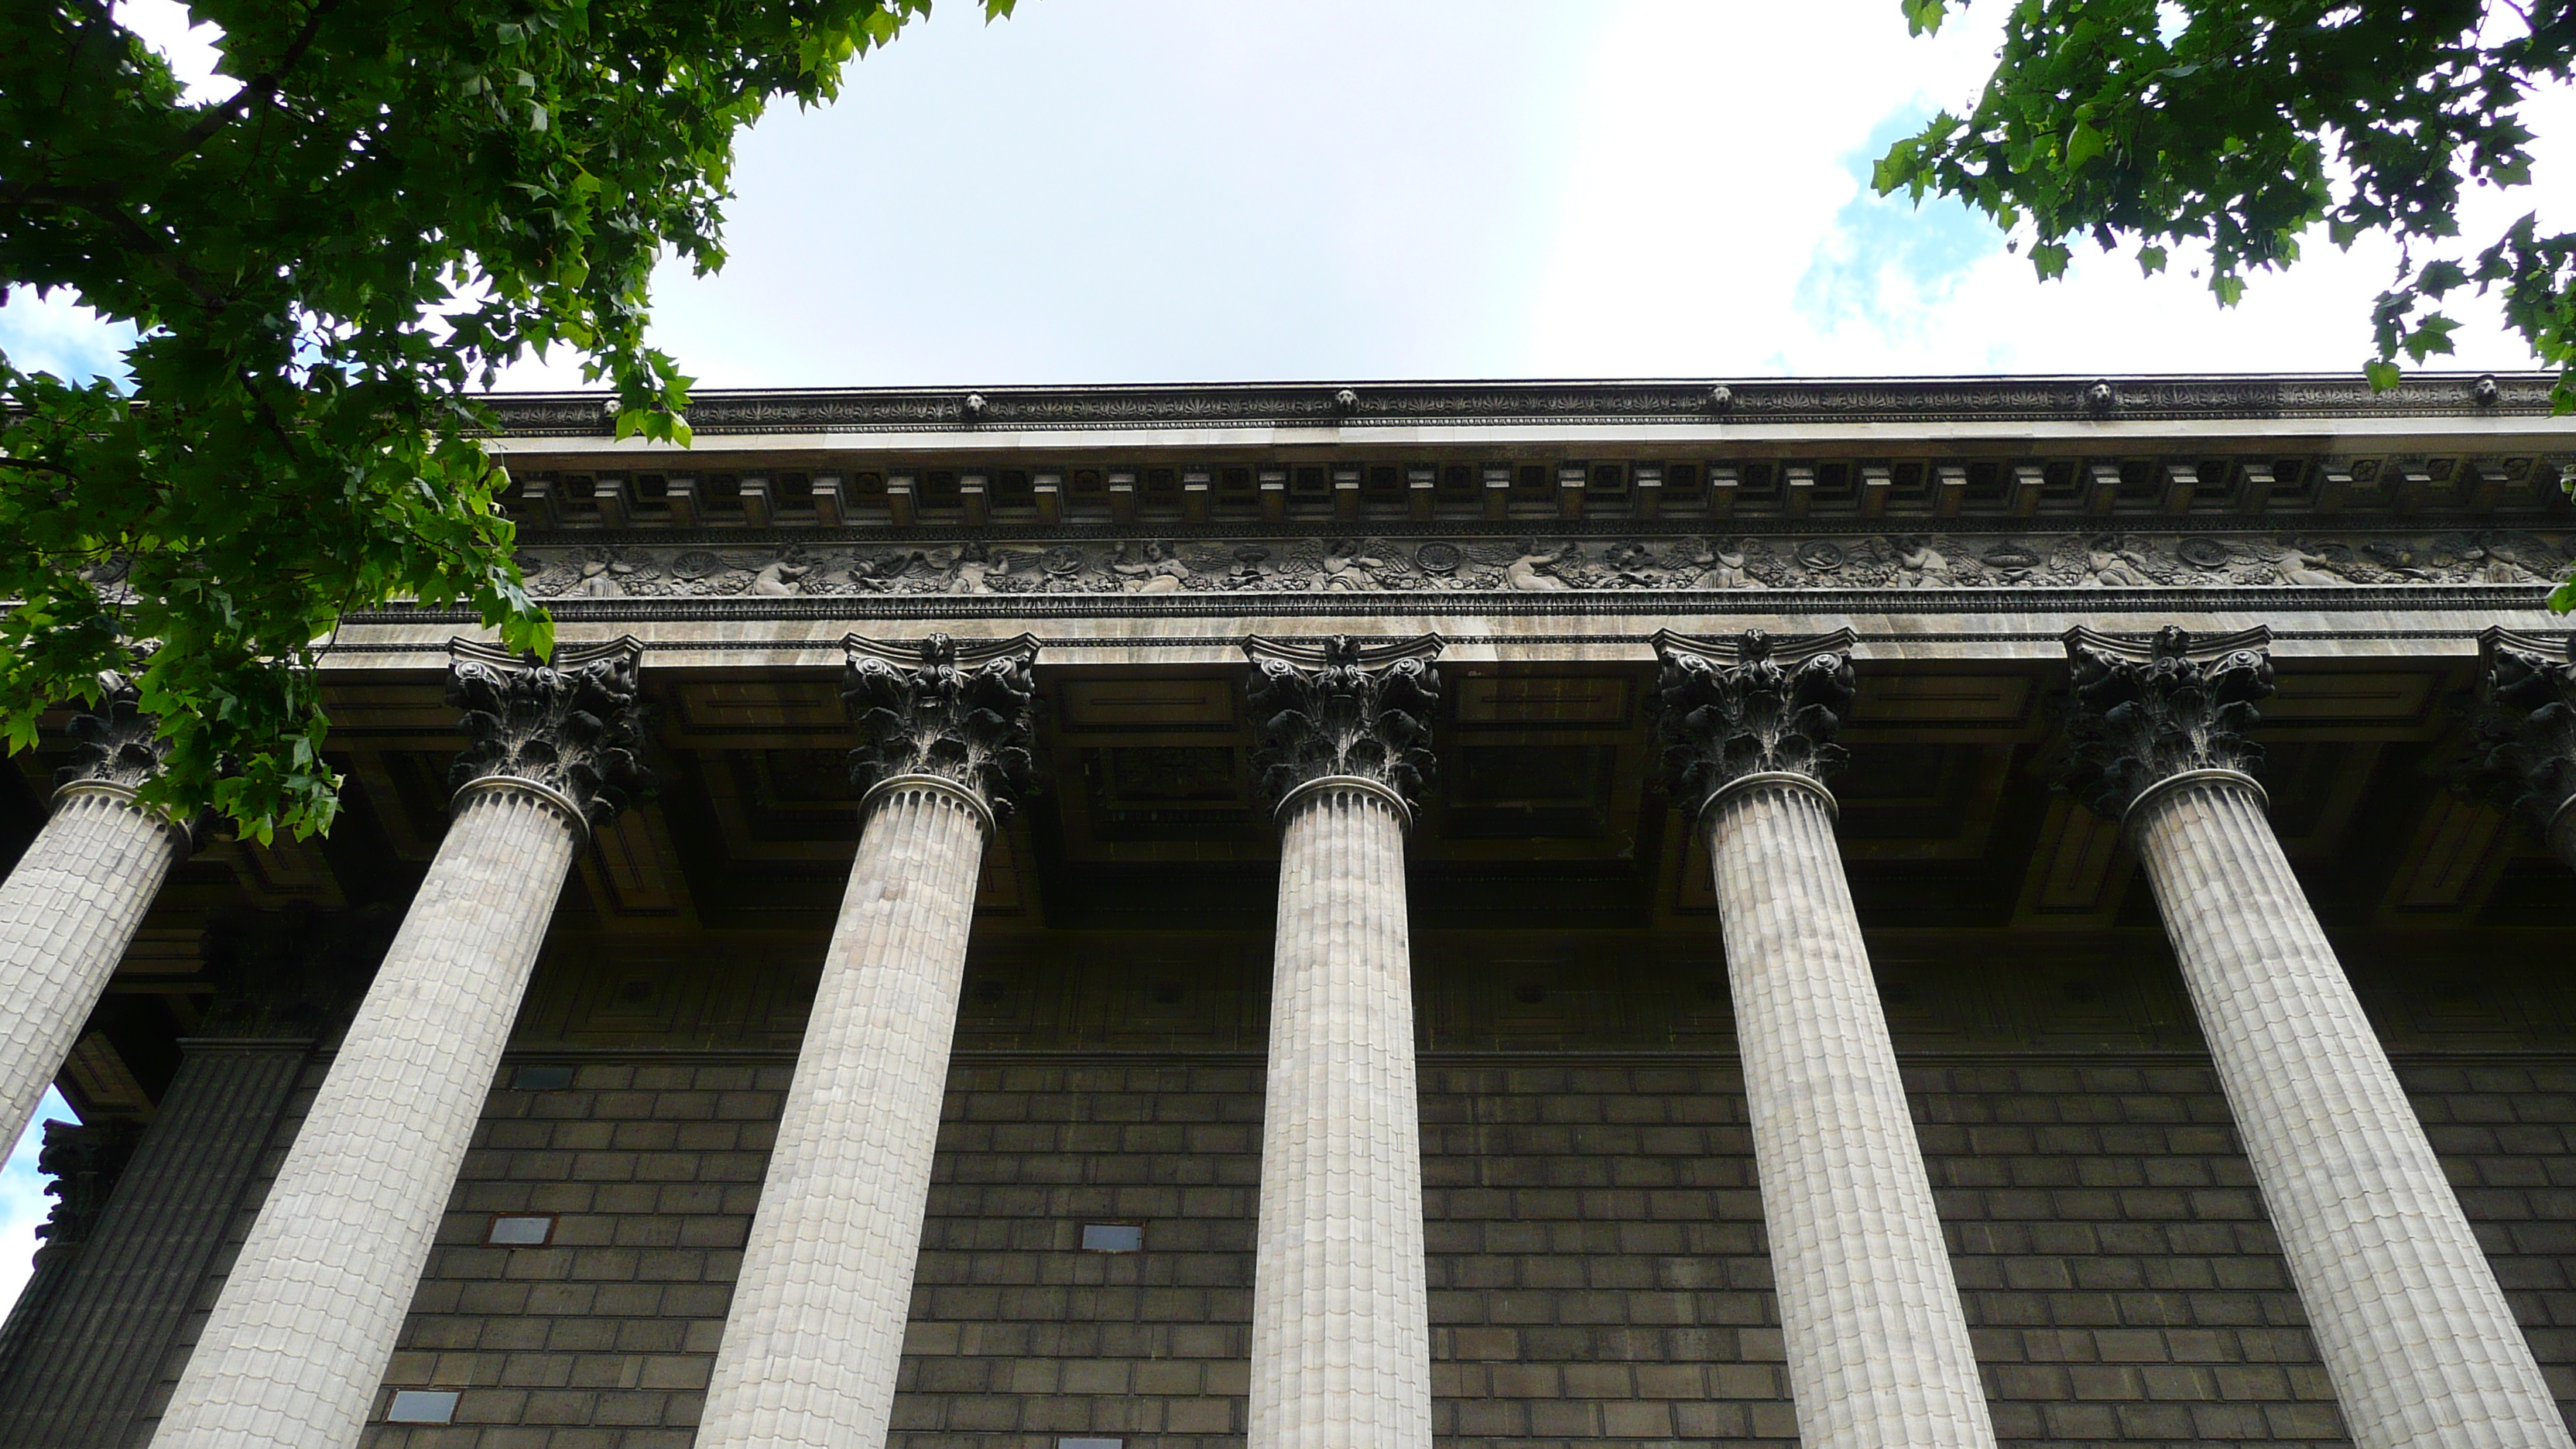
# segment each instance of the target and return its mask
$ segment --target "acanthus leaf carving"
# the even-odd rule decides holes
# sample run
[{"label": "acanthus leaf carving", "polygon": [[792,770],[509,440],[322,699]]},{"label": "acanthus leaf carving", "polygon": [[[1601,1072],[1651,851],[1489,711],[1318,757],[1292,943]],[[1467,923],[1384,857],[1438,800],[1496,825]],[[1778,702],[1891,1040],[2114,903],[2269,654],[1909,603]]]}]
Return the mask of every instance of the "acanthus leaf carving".
[{"label": "acanthus leaf carving", "polygon": [[56,772],[57,785],[104,784],[128,790],[138,789],[159,771],[169,747],[158,735],[158,718],[139,709],[139,689],[129,674],[112,672],[99,675],[101,694],[97,705],[73,717],[68,728],[75,742],[70,761]]},{"label": "acanthus leaf carving", "polygon": [[2555,642],[2492,626],[2480,635],[2483,664],[2478,692],[2478,708],[2471,721],[2472,753],[2455,781],[2464,792],[2526,816],[2546,834],[2555,834],[2576,802],[2576,636]]},{"label": "acanthus leaf carving", "polygon": [[2116,822],[2147,789],[2184,772],[2210,770],[2248,774],[2262,763],[2263,749],[2248,737],[2258,720],[2258,702],[2274,693],[2268,629],[2260,626],[2227,634],[2200,637],[2176,626],[2166,626],[2144,641],[2080,627],[2067,631],[2063,642],[2070,662],[2074,707],[2068,718],[2069,759],[2060,784],[2090,808]]},{"label": "acanthus leaf carving", "polygon": [[642,727],[638,697],[642,644],[628,636],[603,644],[560,647],[546,664],[473,641],[453,640],[447,702],[463,711],[462,724],[470,740],[450,768],[450,789],[461,791],[479,779],[504,778],[532,781],[573,803],[590,829],[602,828],[654,785],[641,759]]},{"label": "acanthus leaf carving", "polygon": [[1428,634],[1391,644],[1367,646],[1344,634],[1313,644],[1254,637],[1243,645],[1252,662],[1246,695],[1257,741],[1253,761],[1258,786],[1275,801],[1302,785],[1329,776],[1357,776],[1387,786],[1412,805],[1437,773],[1430,736],[1441,689],[1434,663],[1446,644],[1437,634]]},{"label": "acanthus leaf carving", "polygon": [[1661,630],[1652,641],[1659,663],[1657,721],[1667,787],[1674,799],[1694,814],[1728,785],[1753,774],[1788,773],[1821,783],[1848,761],[1845,750],[1834,741],[1855,692],[1850,655],[1855,639],[1847,629],[1819,635],[1775,638],[1758,629],[1731,636],[1701,637]]},{"label": "acanthus leaf carving", "polygon": [[898,775],[931,775],[968,790],[1001,821],[1036,787],[1033,741],[1036,705],[1033,667],[1039,643],[1027,633],[1005,640],[960,641],[940,632],[915,641],[877,641],[853,634],[846,638],[843,693],[863,741],[849,756],[852,783],[863,791]]}]

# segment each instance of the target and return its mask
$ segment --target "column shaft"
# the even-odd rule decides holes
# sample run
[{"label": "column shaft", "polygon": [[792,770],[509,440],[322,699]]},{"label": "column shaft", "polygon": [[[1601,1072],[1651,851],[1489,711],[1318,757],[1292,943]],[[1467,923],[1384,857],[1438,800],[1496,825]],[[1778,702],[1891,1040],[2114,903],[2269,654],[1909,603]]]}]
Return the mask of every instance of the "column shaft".
[{"label": "column shaft", "polygon": [[924,1219],[986,828],[984,813],[951,787],[900,782],[885,790],[866,821],[801,1047],[719,1352],[697,1441],[702,1449],[875,1449],[886,1442]]},{"label": "column shaft", "polygon": [[2128,819],[2240,1134],[2358,1449],[2481,1449],[2485,1446],[2569,1446],[2569,1433],[2427,1138],[2269,825],[2261,799],[2241,778],[2217,774],[2158,791],[2131,811]]},{"label": "column shaft", "polygon": [[1984,1449],[1995,1440],[1937,1212],[1824,798],[1805,785],[1760,780],[1720,797],[1704,812],[1799,1437],[1806,1449]]},{"label": "column shaft", "polygon": [[170,822],[136,807],[129,789],[83,783],[60,793],[50,818],[0,888],[0,1126],[11,1143],[23,1132],[169,872],[185,850],[185,835]]},{"label": "column shaft", "polygon": [[1292,802],[1284,824],[1260,1183],[1249,1396],[1251,1449],[1429,1449],[1432,1439],[1418,1104],[1402,817],[1384,792],[1324,785]]},{"label": "column shaft", "polygon": [[505,786],[475,790],[459,799],[451,827],[355,1019],[228,1278],[155,1439],[158,1449],[347,1449],[359,1439],[493,1078],[581,834],[560,805],[531,791]]},{"label": "column shaft", "polygon": [[129,1423],[154,1383],[311,1049],[308,1040],[193,1042],[95,1229],[14,1361],[0,1367],[0,1443],[15,1449],[84,1449],[124,1443]]}]

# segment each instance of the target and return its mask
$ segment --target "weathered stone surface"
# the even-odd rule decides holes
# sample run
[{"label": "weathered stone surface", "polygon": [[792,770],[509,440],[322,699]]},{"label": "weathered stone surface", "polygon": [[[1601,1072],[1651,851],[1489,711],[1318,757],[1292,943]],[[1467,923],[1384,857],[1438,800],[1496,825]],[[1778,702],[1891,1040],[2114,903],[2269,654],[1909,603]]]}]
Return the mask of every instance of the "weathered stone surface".
[{"label": "weathered stone surface", "polygon": [[592,819],[605,820],[643,780],[631,757],[634,648],[623,643],[572,653],[566,669],[515,669],[461,648],[455,675],[474,736],[451,825],[227,1281],[154,1442],[166,1447],[340,1449],[354,1441],[369,1412],[570,865]]},{"label": "weathered stone surface", "polygon": [[1778,640],[1758,629],[1733,636],[1698,638],[1663,630],[1653,640],[1660,665],[1657,715],[1667,787],[1675,802],[1695,815],[1720,789],[1755,773],[1791,773],[1821,782],[1846,764],[1847,752],[1833,741],[1853,697],[1850,631]]},{"label": "weathered stone surface", "polygon": [[1248,1443],[1256,1449],[1429,1449],[1432,1433],[1414,1026],[1404,864],[1405,816],[1385,791],[1327,779],[1290,802],[1283,828],[1254,1294]]},{"label": "weathered stone surface", "polygon": [[1430,747],[1431,721],[1441,689],[1433,664],[1444,646],[1435,634],[1388,645],[1366,646],[1347,636],[1334,636],[1317,645],[1254,637],[1244,646],[1254,663],[1247,685],[1247,703],[1259,742],[1253,763],[1261,787],[1275,802],[1314,780],[1337,776],[1369,779],[1393,791],[1409,807],[1437,771]]},{"label": "weathered stone surface", "polygon": [[1832,800],[1820,780],[1844,758],[1831,739],[1853,694],[1847,634],[1778,642],[1751,631],[1732,640],[1704,641],[1662,634],[1661,727],[1675,800],[1698,817],[1713,866],[1785,1347],[1800,1440],[1811,1449],[1992,1445],[1994,1435],[1893,1049],[1835,839]]},{"label": "weathered stone surface", "polygon": [[2264,750],[2247,736],[2258,718],[2256,704],[2273,692],[2268,630],[2260,627],[2219,636],[2197,636],[2168,625],[2143,643],[2078,627],[2064,635],[2077,708],[2067,721],[2071,757],[2063,784],[2096,812],[2117,821],[2147,789],[2184,772],[2204,770],[2248,772],[2261,766]]},{"label": "weathered stone surface", "polygon": [[868,743],[853,755],[853,779],[869,790],[866,822],[830,945],[712,1380],[699,1442],[711,1449],[779,1445],[882,1446],[888,1431],[978,879],[989,832],[1011,795],[1029,787],[1032,640],[962,650],[938,636],[900,665],[901,653],[852,638],[847,693]]},{"label": "weathered stone surface", "polygon": [[2491,626],[2480,635],[2482,656],[2478,712],[2472,721],[2473,755],[2461,775],[2462,788],[2526,817],[2563,861],[2576,868],[2576,863],[2576,742],[2576,651],[2576,635],[2556,642]]},{"label": "weathered stone surface", "polygon": [[2371,1025],[2270,827],[2261,790],[2242,771],[2253,704],[2270,682],[2260,640],[2195,641],[2168,628],[2145,659],[2072,634],[2066,642],[2077,676],[2078,794],[2124,814],[2354,1441],[2364,1449],[2571,1444],[2568,1429]]},{"label": "weathered stone surface", "polygon": [[636,703],[642,647],[630,637],[603,644],[562,647],[548,666],[525,661],[497,648],[463,640],[452,641],[448,703],[459,709],[470,742],[452,764],[448,785],[453,792],[485,778],[528,781],[559,793],[578,809],[587,827],[603,827],[653,785],[637,754],[642,749],[642,719]]},{"label": "weathered stone surface", "polygon": [[850,756],[852,780],[861,790],[903,774],[932,775],[967,789],[1003,820],[1036,785],[1030,743],[1035,721],[1034,637],[1024,634],[1008,640],[960,642],[936,632],[915,644],[872,641],[854,634],[845,639],[844,696],[864,741]]},{"label": "weathered stone surface", "polygon": [[71,727],[79,746],[61,773],[52,815],[0,888],[0,1131],[12,1142],[22,1133],[166,878],[191,845],[187,832],[162,815],[137,807],[134,795],[161,760],[151,717],[137,712],[133,687],[114,679],[98,711],[77,716]]},{"label": "weathered stone surface", "polygon": [[[16,1449],[93,1449],[124,1444],[178,1332],[311,1049],[308,1041],[195,1041],[128,1162],[63,1276],[59,1294],[32,1316],[22,1342],[0,1350],[0,1442]],[[21,1312],[39,1305],[32,1293],[21,1299]]]}]

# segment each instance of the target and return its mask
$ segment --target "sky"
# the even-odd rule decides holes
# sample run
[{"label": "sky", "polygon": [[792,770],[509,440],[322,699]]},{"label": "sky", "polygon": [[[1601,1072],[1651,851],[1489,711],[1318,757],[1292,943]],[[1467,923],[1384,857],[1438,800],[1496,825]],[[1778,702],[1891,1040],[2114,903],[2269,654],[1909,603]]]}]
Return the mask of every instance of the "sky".
[{"label": "sky", "polygon": [[[2129,260],[2080,253],[2066,281],[2042,285],[1988,224],[1959,207],[1872,197],[1865,182],[1875,155],[1940,108],[1969,104],[1992,62],[1999,3],[1982,0],[1931,40],[1909,39],[1897,0],[1375,0],[1022,0],[1015,18],[987,26],[973,5],[946,0],[935,18],[859,64],[835,106],[774,112],[742,139],[723,275],[657,277],[653,338],[706,387],[1382,379],[2356,370],[2367,353],[2367,306],[2394,266],[2388,248],[2314,246],[2297,271],[2255,280],[2243,305],[2223,313],[2183,270],[2143,280]],[[80,377],[111,367],[125,339],[65,298],[16,293],[0,306],[0,349],[17,362]],[[2533,189],[2471,197],[2463,230],[2491,234],[2545,197],[2576,211],[2576,95],[2539,98],[2525,116],[2544,139]],[[211,52],[171,0],[128,0],[117,9],[193,78],[207,75]],[[14,1166],[0,1180],[0,1299],[23,1268],[33,1177]],[[2502,369],[2530,365],[2489,309],[2469,305],[2455,366]],[[575,358],[514,368],[512,388],[578,386]]]}]

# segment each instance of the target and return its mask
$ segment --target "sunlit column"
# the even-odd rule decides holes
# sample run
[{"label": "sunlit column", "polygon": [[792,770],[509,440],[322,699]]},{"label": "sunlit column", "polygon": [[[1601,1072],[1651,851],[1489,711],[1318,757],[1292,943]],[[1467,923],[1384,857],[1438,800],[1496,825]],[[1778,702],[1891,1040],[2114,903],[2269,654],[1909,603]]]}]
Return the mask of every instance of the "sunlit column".
[{"label": "sunlit column", "polygon": [[636,756],[638,644],[627,641],[559,652],[552,667],[520,664],[487,647],[455,643],[450,693],[472,742],[457,763],[449,829],[232,1268],[153,1442],[162,1449],[347,1449],[357,1443],[486,1099],[568,869],[590,830],[611,820],[649,781]]},{"label": "sunlit column", "polygon": [[1435,635],[1366,650],[1341,637],[1315,647],[1256,638],[1248,697],[1262,746],[1256,760],[1282,832],[1254,1272],[1248,1442],[1252,1449],[1429,1449],[1432,1438],[1419,1115],[1404,851],[1415,796],[1430,771],[1430,716],[1438,697]]},{"label": "sunlit column", "polygon": [[1989,1449],[1995,1438],[1943,1234],[1835,836],[1836,803],[1822,781],[1844,758],[1832,739],[1853,695],[1848,633],[1775,642],[1757,631],[1718,640],[1659,634],[1661,719],[1674,800],[1695,813],[1711,859],[1795,1416],[1805,1449]]},{"label": "sunlit column", "polygon": [[137,791],[161,765],[154,717],[138,712],[133,686],[114,679],[96,712],[76,716],[71,729],[78,742],[72,762],[61,771],[51,815],[0,888],[0,1117],[1,1141],[14,1142],[22,1134],[171,870],[190,851],[190,832],[166,816],[138,805]]},{"label": "sunlit column", "polygon": [[2444,1449],[2570,1445],[2566,1426],[2442,1168],[2267,819],[2267,797],[2249,774],[2262,752],[2245,737],[2272,687],[2266,630],[2199,639],[2169,626],[2147,643],[2078,629],[2066,635],[2076,703],[2069,787],[2097,811],[2124,823],[2150,883],[2251,1165],[2357,1449]]},{"label": "sunlit column", "polygon": [[877,1449],[886,1442],[926,1205],[981,862],[1001,816],[1031,784],[1034,639],[961,644],[937,634],[916,645],[849,639],[846,691],[864,742],[853,758],[854,780],[863,787],[861,837],[804,1036],[735,1291],[696,1442],[701,1449]]}]

